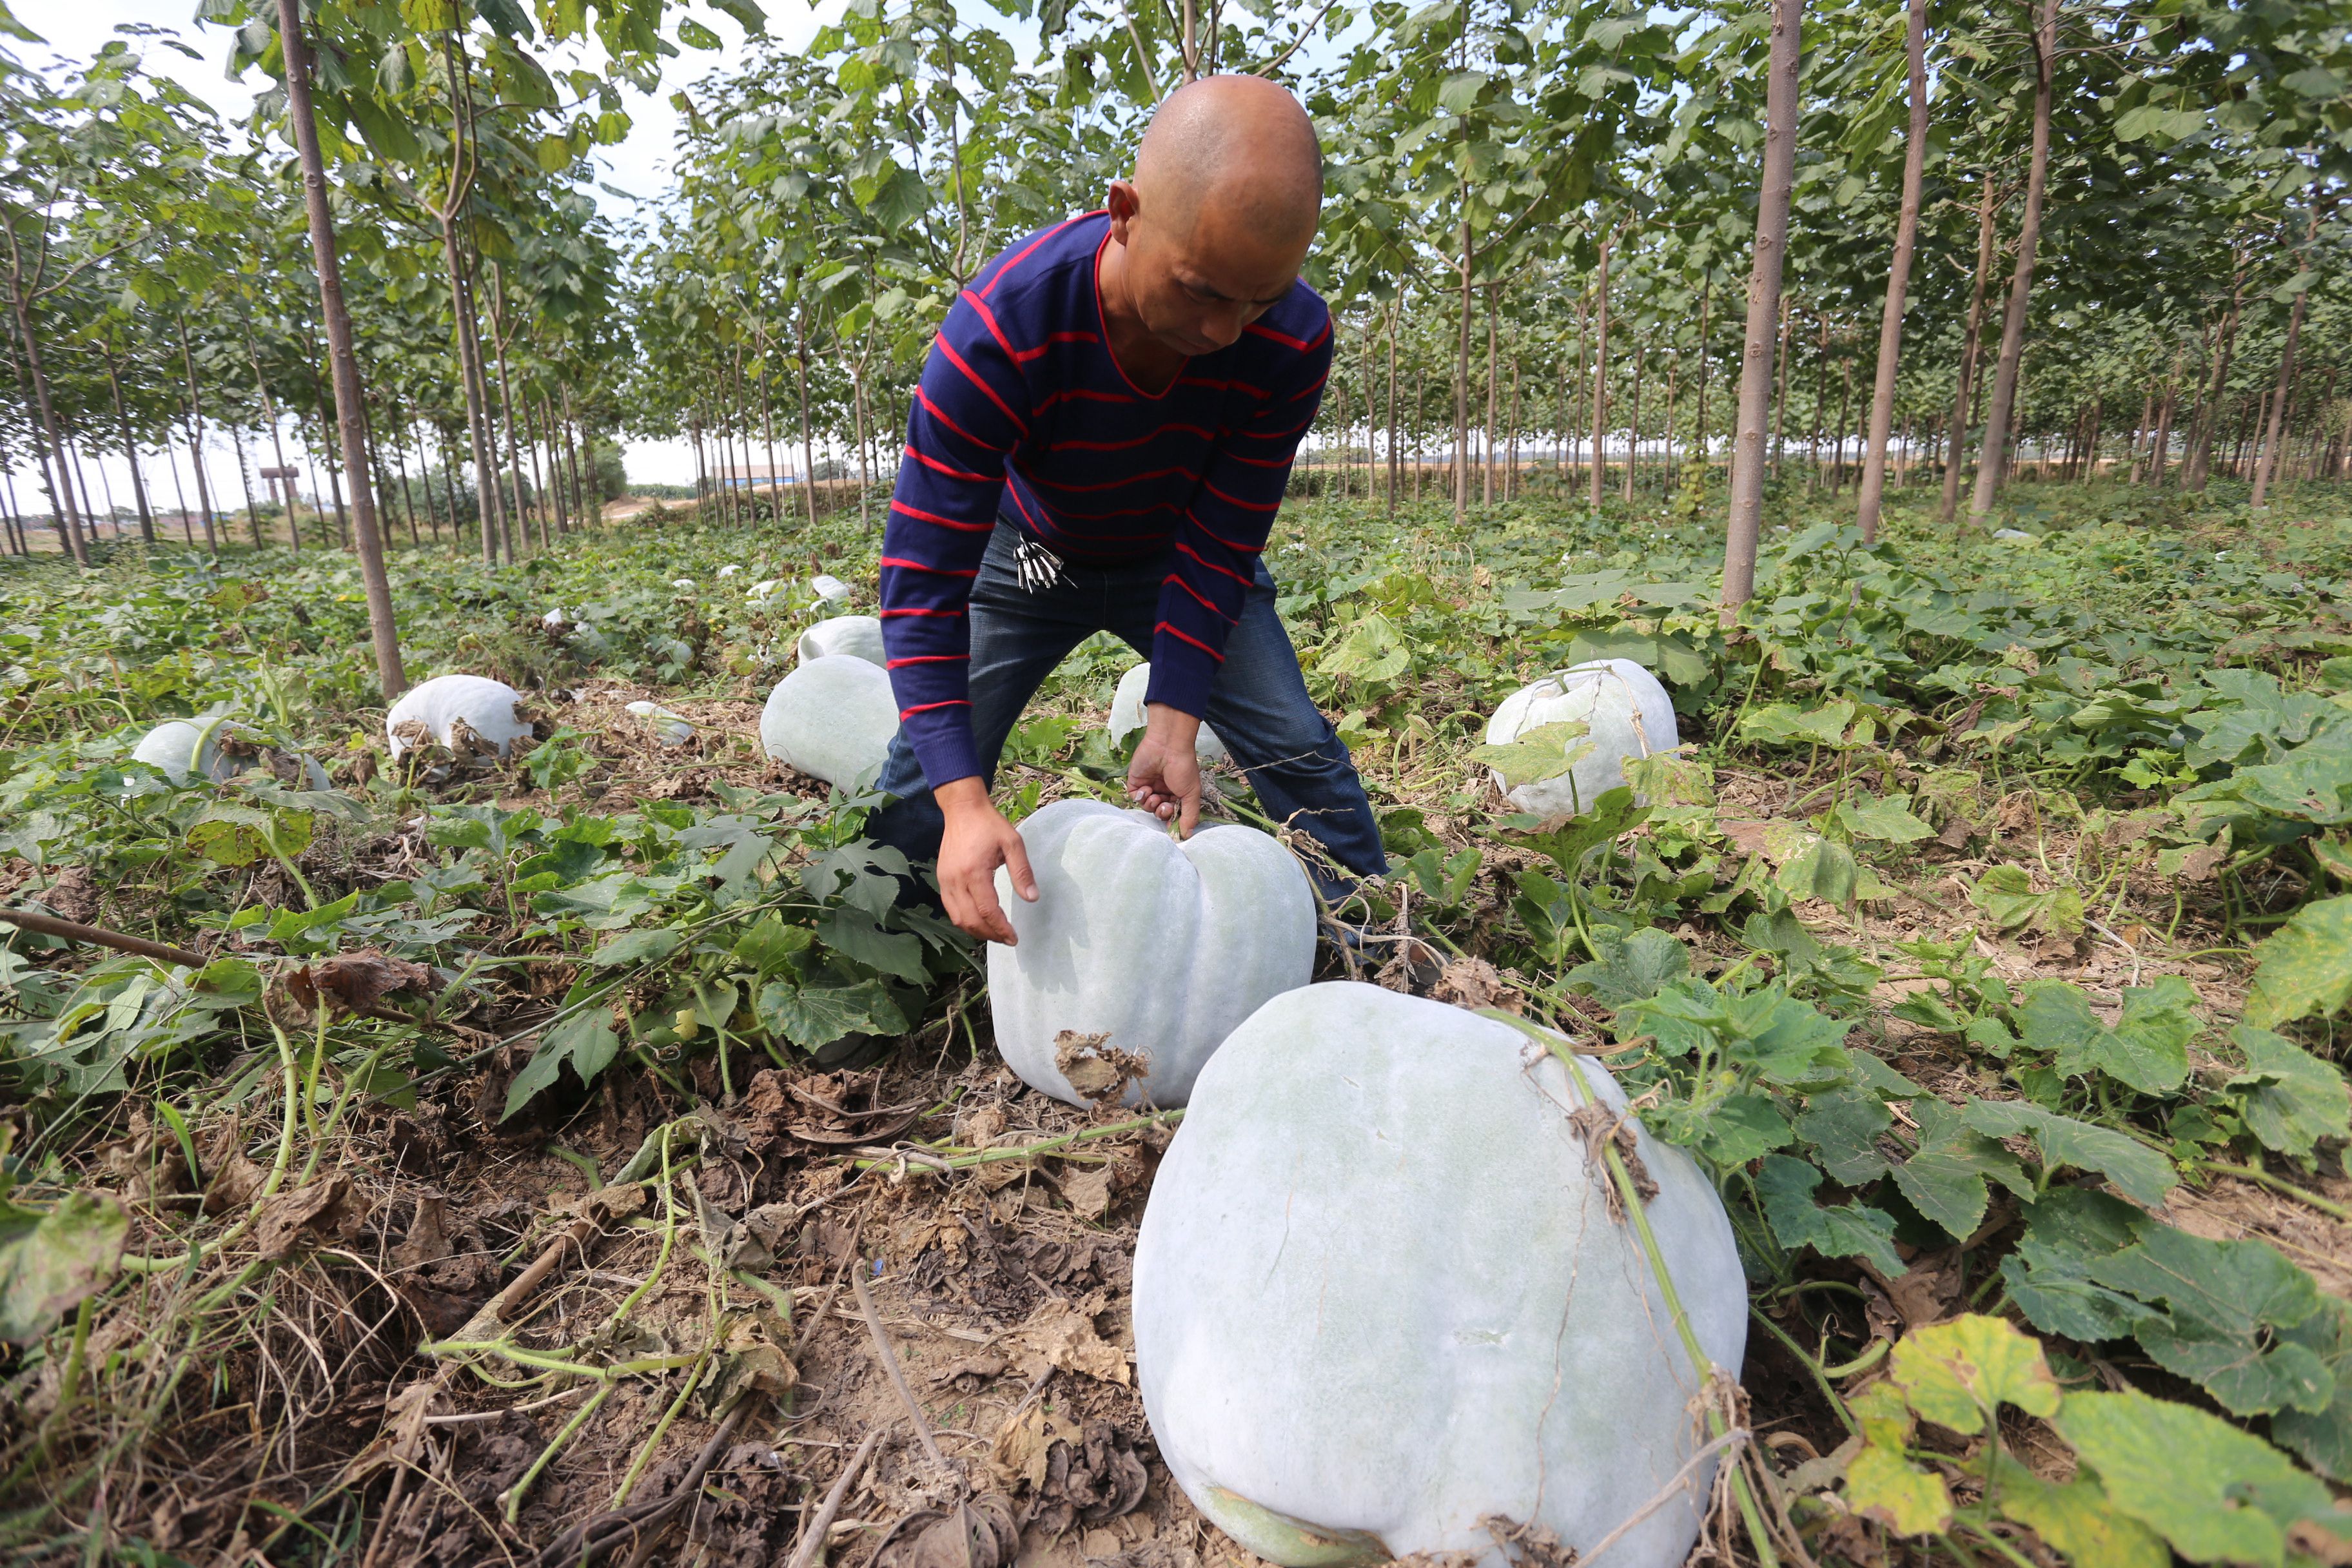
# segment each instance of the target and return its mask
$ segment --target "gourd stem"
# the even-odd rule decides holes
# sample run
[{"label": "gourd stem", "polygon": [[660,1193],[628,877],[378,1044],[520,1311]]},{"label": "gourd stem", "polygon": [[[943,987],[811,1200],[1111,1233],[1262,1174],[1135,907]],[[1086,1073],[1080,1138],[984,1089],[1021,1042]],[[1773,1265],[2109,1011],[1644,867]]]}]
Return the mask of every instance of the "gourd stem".
[{"label": "gourd stem", "polygon": [[1751,1302],[1749,1308],[1750,1316],[1785,1347],[1805,1368],[1814,1380],[1835,1414],[1851,1433],[1859,1433],[1858,1426],[1830,1380],[1825,1367],[1788,1333],[1772,1321]]},{"label": "gourd stem", "polygon": [[[1638,1190],[1612,1138],[1600,1140],[1602,1158],[1692,1366],[1709,1383],[1722,1373],[1700,1343],[1664,1260]],[[1478,1009],[1478,1015],[1507,1024],[1543,1046],[1565,1068],[1584,1103],[1597,1103],[1570,1043],[1557,1035],[1542,1030],[1498,1009]],[[1763,1568],[1780,1568],[1745,1471],[1735,1463],[1730,1485],[1752,1548]],[[1710,1439],[1723,1436],[1730,1426],[1718,1404],[1710,1399],[1705,1407]]]}]

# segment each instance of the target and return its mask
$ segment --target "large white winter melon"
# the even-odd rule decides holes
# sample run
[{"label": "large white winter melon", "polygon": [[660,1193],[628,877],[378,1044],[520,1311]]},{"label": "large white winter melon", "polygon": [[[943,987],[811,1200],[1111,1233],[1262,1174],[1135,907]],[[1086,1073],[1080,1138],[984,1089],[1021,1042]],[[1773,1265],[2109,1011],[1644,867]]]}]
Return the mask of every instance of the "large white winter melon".
[{"label": "large white winter melon", "polygon": [[[1144,728],[1148,721],[1145,700],[1150,680],[1150,665],[1147,662],[1132,668],[1123,675],[1114,693],[1108,726],[1115,744],[1133,731]],[[1195,748],[1198,760],[1204,763],[1230,761],[1230,751],[1213,728],[1204,721],[1197,731]]]},{"label": "large white winter melon", "polygon": [[434,678],[411,688],[395,701],[384,721],[390,753],[395,759],[413,743],[415,725],[435,742],[454,751],[465,748],[459,727],[493,746],[500,755],[508,754],[515,742],[531,739],[531,725],[516,712],[520,694],[503,682],[473,675],[455,674]]},{"label": "large white winter melon", "polygon": [[1235,825],[1209,826],[1180,843],[1153,815],[1091,801],[1062,800],[1025,818],[1019,827],[1039,890],[1034,904],[1014,896],[1008,874],[999,869],[996,888],[1019,942],[989,945],[990,999],[998,1047],[1007,1064],[1030,1087],[1071,1103],[1086,1103],[1056,1063],[1055,1039],[1063,1031],[1109,1034],[1108,1047],[1148,1058],[1149,1074],[1125,1089],[1127,1104],[1183,1105],[1202,1066],[1232,1030],[1268,998],[1309,983],[1314,954],[1315,905],[1305,874],[1293,856],[1265,832]]},{"label": "large white winter melon", "polygon": [[[1506,1559],[1482,1521],[1535,1521],[1585,1553],[1657,1496],[1705,1442],[1700,1387],[1633,1229],[1612,1216],[1598,1171],[1568,1116],[1580,1102],[1562,1065],[1517,1029],[1454,1007],[1356,983],[1294,989],[1265,1005],[1224,1042],[1195,1082],[1188,1113],[1157,1173],[1135,1253],[1133,1315],[1141,1394],[1161,1455],[1192,1502],[1252,1552],[1294,1568],[1334,1568],[1418,1552],[1470,1552],[1497,1568]],[[1713,1187],[1690,1158],[1636,1131],[1639,1156],[1661,1189],[1645,1212],[1706,1356],[1736,1376],[1744,1351],[1747,1294],[1729,1223]],[[1604,1568],[1675,1568],[1694,1543],[1711,1478],[1704,1466],[1607,1551]],[[1626,1098],[1596,1061],[1585,1060],[1584,1079],[1605,1105],[1622,1111]]]},{"label": "large white winter melon", "polygon": [[849,656],[887,668],[887,656],[883,642],[881,623],[877,617],[859,615],[831,617],[817,623],[801,635],[796,647],[797,660],[803,664],[824,657]]},{"label": "large white winter melon", "polygon": [[1601,794],[1626,784],[1623,763],[1673,749],[1679,742],[1671,698],[1654,674],[1633,660],[1616,658],[1576,666],[1524,687],[1504,701],[1488,723],[1486,744],[1505,745],[1542,726],[1568,721],[1585,723],[1588,731],[1571,745],[1590,748],[1561,775],[1507,789],[1507,798],[1521,810],[1549,817],[1586,812]]},{"label": "large white winter melon", "polygon": [[770,693],[761,716],[760,737],[766,754],[799,771],[845,789],[871,784],[887,757],[898,726],[898,710],[887,671],[876,664],[852,655],[829,655],[807,660],[785,677]]}]

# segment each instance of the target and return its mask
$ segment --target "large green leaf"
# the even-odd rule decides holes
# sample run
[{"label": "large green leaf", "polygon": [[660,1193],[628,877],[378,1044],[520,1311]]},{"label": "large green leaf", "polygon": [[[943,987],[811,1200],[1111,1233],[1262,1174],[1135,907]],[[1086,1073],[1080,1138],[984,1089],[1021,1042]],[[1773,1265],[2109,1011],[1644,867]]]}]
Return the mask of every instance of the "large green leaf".
[{"label": "large green leaf", "polygon": [[2195,990],[2178,975],[2164,975],[2147,987],[2126,988],[2122,1014],[2111,1029],[2094,1015],[2086,992],[2071,983],[2053,981],[2031,984],[2016,1014],[2021,1043],[2028,1049],[2052,1057],[2056,1070],[2071,1078],[2100,1072],[2144,1093],[2161,1094],[2179,1089],[2188,1075],[2187,1044],[2198,1033]]},{"label": "large green leaf", "polygon": [[2004,1403],[2045,1418],[2057,1411],[2061,1392],[2044,1360],[2038,1342],[2001,1319],[1978,1314],[1964,1315],[1914,1330],[1895,1344],[1887,1378],[1918,1415],[1958,1433],[1971,1435],[1981,1431]]},{"label": "large green leaf", "polygon": [[1822,1173],[1805,1162],[1777,1153],[1764,1156],[1754,1181],[1775,1237],[1790,1251],[1810,1246],[1824,1257],[1859,1257],[1890,1276],[1904,1272],[1905,1265],[1892,1247],[1895,1221],[1885,1212],[1852,1202],[1829,1208],[1814,1201],[1813,1194],[1824,1179]]},{"label": "large green leaf", "polygon": [[2024,1133],[2032,1140],[2046,1168],[2069,1167],[2100,1173],[2128,1196],[2151,1207],[2162,1205],[2165,1194],[2179,1183],[2172,1163],[2163,1154],[2118,1131],[2061,1116],[2027,1101],[1971,1100],[1962,1112],[1970,1127],[1994,1139]]},{"label": "large green leaf", "polygon": [[513,1117],[537,1094],[554,1086],[567,1064],[583,1085],[591,1084],[616,1056],[620,1041],[608,1011],[601,1006],[592,1006],[558,1022],[543,1035],[530,1059],[510,1083],[501,1121]]},{"label": "large green leaf", "polygon": [[2247,1071],[2229,1079],[2226,1089],[2237,1098],[2240,1114],[2265,1148],[2307,1159],[2320,1138],[2352,1136],[2352,1090],[2341,1071],[2273,1032],[2240,1025],[2231,1037],[2246,1058]]},{"label": "large green leaf", "polygon": [[2138,1243],[2091,1266],[2091,1280],[2168,1310],[2144,1318],[2134,1329],[2140,1344],[2166,1370],[2196,1382],[2235,1415],[2249,1415],[2291,1407],[2306,1412],[2324,1411],[2334,1399],[2334,1374],[2312,1348],[2278,1336],[2318,1312],[2322,1298],[2310,1277],[2265,1243],[2257,1240],[2211,1241],[2161,1225],[2148,1226]]},{"label": "large green leaf", "polygon": [[1913,1100],[1911,1109],[1920,1132],[1917,1152],[1893,1171],[1895,1184],[1919,1211],[1956,1238],[1966,1240],[1982,1221],[1989,1202],[1988,1179],[1997,1181],[2021,1197],[2030,1196],[2034,1189],[2020,1161],[2005,1146],[1969,1127],[1960,1112],[1930,1097]]},{"label": "large green leaf", "polygon": [[2095,1283],[2090,1276],[2098,1262],[2131,1246],[2153,1222],[2139,1210],[2105,1193],[2056,1185],[2026,1208],[2027,1228],[2016,1249],[2001,1265],[2011,1299],[2036,1329],[2087,1342],[2125,1337],[2154,1310],[2122,1293]]},{"label": "large green leaf", "polygon": [[2313,1352],[2333,1378],[2333,1394],[2326,1407],[2314,1411],[2283,1409],[2272,1416],[2272,1436],[2297,1451],[2315,1469],[2339,1482],[2352,1482],[2352,1304],[2333,1296],[2323,1298],[2320,1310],[2286,1332],[2284,1337]]},{"label": "large green leaf", "polygon": [[1605,945],[1601,960],[1578,966],[1565,977],[1569,984],[1589,986],[1601,1001],[1614,1008],[1655,996],[1667,984],[1686,975],[1690,970],[1689,949],[1669,931],[1644,925],[1613,944]]},{"label": "large green leaf", "polygon": [[805,1049],[814,1049],[854,1033],[895,1035],[905,1031],[908,1023],[887,990],[877,980],[842,986],[805,986],[788,980],[774,980],[761,987],[755,1011],[768,1027]]},{"label": "large green leaf", "polygon": [[1894,1117],[1879,1096],[1859,1088],[1844,1088],[1811,1096],[1795,1121],[1796,1134],[1814,1147],[1816,1162],[1837,1182],[1850,1188],[1861,1188],[1886,1173],[1889,1163],[1875,1142],[1893,1123]]},{"label": "large green leaf", "polygon": [[2283,1568],[2290,1531],[2305,1521],[2352,1545],[2352,1510],[2339,1510],[2324,1483],[2300,1470],[2272,1447],[2203,1411],[2130,1392],[2069,1394],[2053,1423],[2095,1474],[2114,1505],[2154,1529],[2183,1557],[2194,1563],[2225,1563]]}]

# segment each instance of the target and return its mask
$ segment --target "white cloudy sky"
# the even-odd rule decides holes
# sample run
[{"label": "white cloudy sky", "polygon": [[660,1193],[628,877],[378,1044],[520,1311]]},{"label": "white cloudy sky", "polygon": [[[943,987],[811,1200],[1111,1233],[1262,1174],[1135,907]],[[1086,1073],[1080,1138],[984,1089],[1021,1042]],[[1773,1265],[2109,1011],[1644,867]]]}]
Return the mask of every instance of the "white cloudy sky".
[{"label": "white cloudy sky", "polygon": [[[226,121],[240,122],[248,115],[254,95],[267,81],[257,69],[237,82],[225,78],[230,33],[194,22],[195,0],[12,0],[16,16],[47,41],[44,45],[11,45],[20,61],[63,70],[73,61],[88,59],[125,25],[168,28],[201,53],[198,60],[154,42],[141,43],[150,68],[170,76],[215,107]],[[678,116],[667,101],[670,92],[732,62],[745,35],[735,22],[705,5],[696,5],[693,13],[728,41],[719,51],[688,51],[667,62],[661,90],[652,95],[626,94],[634,130],[625,142],[599,154],[607,166],[606,183],[638,198],[657,197],[668,185],[667,166]],[[765,0],[771,35],[796,47],[841,13],[843,0]],[[631,478],[648,482],[689,483],[694,473],[691,454],[683,442],[632,444],[626,457]],[[131,500],[127,469],[119,458],[89,477],[99,507],[105,507],[107,488],[125,508]],[[220,489],[232,489],[235,458],[224,441],[205,460]],[[1012,24],[992,11],[988,22],[1026,50],[1034,50],[1034,25]],[[630,210],[632,203],[601,192],[598,200],[618,217]],[[43,506],[37,485],[19,488],[19,500],[29,510]],[[158,473],[150,486],[160,504],[172,493],[170,479]],[[231,498],[216,496],[216,504],[233,504]]]}]

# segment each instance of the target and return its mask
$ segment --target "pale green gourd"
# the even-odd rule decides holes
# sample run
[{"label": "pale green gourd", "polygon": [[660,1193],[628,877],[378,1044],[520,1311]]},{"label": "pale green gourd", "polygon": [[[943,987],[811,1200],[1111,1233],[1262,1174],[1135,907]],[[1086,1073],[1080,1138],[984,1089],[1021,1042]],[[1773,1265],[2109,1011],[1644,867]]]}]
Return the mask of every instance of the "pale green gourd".
[{"label": "pale green gourd", "polygon": [[[1417,1552],[1471,1551],[1496,1568],[1505,1559],[1482,1521],[1537,1521],[1585,1553],[1664,1491],[1706,1442],[1701,1386],[1635,1233],[1610,1212],[1603,1173],[1568,1119],[1582,1100],[1559,1061],[1516,1028],[1440,1003],[1340,982],[1276,995],[1225,1039],[1194,1082],[1187,1116],[1157,1173],[1136,1251],[1133,1305],[1139,1382],[1161,1457],[1200,1510],[1253,1552],[1292,1568],[1331,1568]],[[1748,1294],[1729,1224],[1713,1186],[1686,1154],[1637,1131],[1638,1156],[1661,1189],[1644,1211],[1704,1353],[1736,1376],[1744,1347]],[[1675,1568],[1690,1551],[1708,1493],[1711,1460],[1608,1548],[1604,1568]],[[1594,1059],[1580,1066],[1599,1101],[1622,1114],[1626,1098]]]}]

